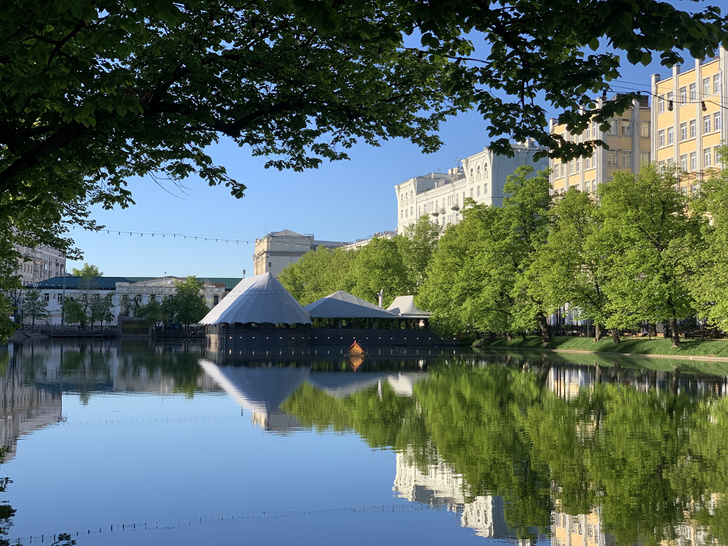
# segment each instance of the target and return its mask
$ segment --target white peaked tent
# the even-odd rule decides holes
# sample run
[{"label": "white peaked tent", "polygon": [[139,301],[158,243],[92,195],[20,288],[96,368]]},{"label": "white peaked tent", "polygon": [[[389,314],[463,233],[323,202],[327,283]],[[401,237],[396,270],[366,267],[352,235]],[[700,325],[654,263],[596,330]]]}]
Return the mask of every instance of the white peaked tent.
[{"label": "white peaked tent", "polygon": [[413,301],[414,295],[406,295],[404,296],[397,296],[387,310],[405,318],[430,318],[431,313],[421,310],[415,306]]},{"label": "white peaked tent", "polygon": [[304,309],[314,318],[398,318],[397,316],[374,305],[368,302],[343,291],[338,291],[332,294],[307,305]]},{"label": "white peaked tent", "polygon": [[268,273],[244,279],[213,308],[199,323],[204,325],[245,323],[300,324],[310,324],[311,320],[309,315],[272,274]]}]

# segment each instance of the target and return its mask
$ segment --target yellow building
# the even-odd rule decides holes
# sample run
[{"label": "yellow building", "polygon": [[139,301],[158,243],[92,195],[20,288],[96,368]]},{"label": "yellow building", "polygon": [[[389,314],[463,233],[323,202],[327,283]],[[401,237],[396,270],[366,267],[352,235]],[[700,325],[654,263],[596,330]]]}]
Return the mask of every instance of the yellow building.
[{"label": "yellow building", "polygon": [[728,67],[725,49],[721,49],[718,56],[707,60],[695,60],[693,68],[684,71],[680,65],[673,67],[671,76],[664,79],[655,74],[651,77],[652,92],[656,106],[652,112],[653,137],[652,148],[652,157],[659,167],[676,167],[685,173],[681,186],[684,193],[695,190],[706,173],[714,168],[721,167],[717,154],[718,147],[726,142],[727,129],[725,111],[727,105],[726,94]]},{"label": "yellow building", "polygon": [[[610,130],[606,132],[601,131],[598,123],[592,122],[587,130],[580,134],[570,134],[563,125],[558,125],[552,118],[549,129],[554,134],[559,134],[569,141],[578,142],[589,140],[603,140],[609,148],[597,147],[591,157],[580,158],[565,162],[555,158],[550,160],[552,190],[554,194],[562,194],[573,186],[583,192],[594,193],[599,185],[611,180],[615,172],[624,171],[637,173],[643,163],[650,161],[650,152],[651,120],[649,103],[646,97],[633,101],[632,107],[618,118],[610,119]],[[600,107],[603,99],[598,99],[598,107]]]}]

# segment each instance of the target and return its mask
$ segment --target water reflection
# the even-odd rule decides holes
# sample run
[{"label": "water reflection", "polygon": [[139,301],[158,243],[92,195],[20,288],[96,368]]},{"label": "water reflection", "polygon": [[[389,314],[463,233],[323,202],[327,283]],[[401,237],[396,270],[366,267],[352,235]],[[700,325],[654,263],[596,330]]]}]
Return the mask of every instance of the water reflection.
[{"label": "water reflection", "polygon": [[[662,543],[728,544],[728,510],[724,501],[728,488],[728,383],[719,365],[682,363],[600,359],[583,363],[542,355],[381,354],[357,363],[355,371],[346,358],[291,355],[227,358],[199,347],[90,345],[30,346],[0,354],[3,440],[8,459],[17,458],[17,439],[59,422],[63,417],[62,393],[90,404],[96,394],[114,393],[179,394],[191,400],[198,395],[223,390],[260,429],[286,436],[281,442],[292,441],[299,430],[356,434],[372,449],[394,451],[389,473],[393,490],[377,492],[455,514],[461,526],[484,539],[506,539],[532,543],[547,535],[552,545]],[[308,499],[316,495],[315,487],[301,484]],[[222,443],[219,436],[208,441]]]}]

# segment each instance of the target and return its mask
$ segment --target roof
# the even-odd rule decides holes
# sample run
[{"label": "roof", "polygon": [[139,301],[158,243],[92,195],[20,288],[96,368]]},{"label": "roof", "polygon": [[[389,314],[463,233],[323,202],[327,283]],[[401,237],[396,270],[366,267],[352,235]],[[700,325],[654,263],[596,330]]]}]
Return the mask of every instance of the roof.
[{"label": "roof", "polygon": [[[86,289],[87,287],[81,284],[82,278],[77,276],[70,275],[53,277],[37,283],[30,283],[25,286],[29,288],[50,289]],[[115,277],[95,277],[92,282],[91,289],[106,290],[115,290],[117,282],[135,283],[148,281],[165,277],[125,277],[117,276]],[[196,277],[198,281],[213,284],[223,284],[227,292],[231,290],[243,279],[239,278],[216,278]],[[168,275],[166,278],[185,281],[186,277],[181,278]]]},{"label": "roof", "polygon": [[[115,290],[117,282],[135,282],[126,277],[93,277],[88,285],[83,277],[68,275],[64,277],[62,276],[55,277],[36,283],[31,283],[25,286],[29,288],[46,289],[88,290]],[[145,280],[152,278],[148,277]]]},{"label": "roof", "polygon": [[200,324],[268,323],[277,324],[311,324],[309,315],[272,274],[266,273],[244,279],[231,291],[201,320]]},{"label": "roof", "polygon": [[409,318],[430,318],[431,313],[420,309],[415,306],[413,301],[414,295],[406,295],[404,296],[397,296],[392,303],[387,309],[389,311],[397,314],[402,317]]},{"label": "roof", "polygon": [[397,316],[374,305],[368,302],[343,291],[338,291],[307,305],[304,309],[314,318],[398,318]]}]

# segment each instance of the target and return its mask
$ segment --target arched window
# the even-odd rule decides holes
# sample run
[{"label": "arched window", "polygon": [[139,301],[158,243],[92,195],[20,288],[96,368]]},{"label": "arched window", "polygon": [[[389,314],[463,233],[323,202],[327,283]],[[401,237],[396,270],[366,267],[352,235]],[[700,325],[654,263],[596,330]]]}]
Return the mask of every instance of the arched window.
[{"label": "arched window", "polygon": [[476,175],[476,179],[478,182],[481,178],[481,170],[480,166],[477,167]]}]

